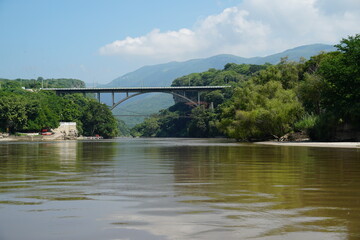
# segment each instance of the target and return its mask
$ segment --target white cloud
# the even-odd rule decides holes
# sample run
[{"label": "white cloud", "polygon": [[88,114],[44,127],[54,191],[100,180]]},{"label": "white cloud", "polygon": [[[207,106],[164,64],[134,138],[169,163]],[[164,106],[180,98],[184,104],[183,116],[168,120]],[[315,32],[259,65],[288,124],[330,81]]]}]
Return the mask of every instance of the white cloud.
[{"label": "white cloud", "polygon": [[123,40],[118,40],[101,48],[100,49],[100,53],[104,55],[129,55],[152,56],[156,56],[161,57],[166,56],[169,54],[180,55],[184,52],[183,49],[188,49],[186,50],[190,52],[195,51],[200,48],[198,41],[194,32],[188,29],[183,28],[177,31],[170,31],[162,33],[160,30],[156,29],[144,36],[134,38],[128,37]]},{"label": "white cloud", "polygon": [[254,56],[262,56],[300,45],[315,43],[326,43],[330,44],[337,43],[341,38],[360,33],[360,0],[342,0],[340,5],[338,0],[244,0],[240,5],[223,10],[220,14],[209,16],[195,23],[193,29],[182,29],[175,31],[162,32],[156,29],[143,36],[137,37],[128,37],[122,40],[115,41],[100,48],[100,54],[105,55],[139,56],[167,60],[182,60],[197,57],[202,57],[225,53],[247,57]]}]

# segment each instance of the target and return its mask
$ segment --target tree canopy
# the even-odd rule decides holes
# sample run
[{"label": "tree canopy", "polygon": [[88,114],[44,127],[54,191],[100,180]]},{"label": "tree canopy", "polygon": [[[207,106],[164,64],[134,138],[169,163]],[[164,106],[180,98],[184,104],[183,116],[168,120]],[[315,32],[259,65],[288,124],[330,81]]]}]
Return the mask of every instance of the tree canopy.
[{"label": "tree canopy", "polygon": [[68,88],[72,87],[81,88],[85,87],[85,83],[83,81],[76,79],[68,79],[64,78],[58,79],[44,79],[43,77],[39,77],[36,79],[20,79],[20,78],[13,80],[5,79],[1,79],[0,77],[0,89],[10,89],[23,88],[29,89],[50,88]]},{"label": "tree canopy", "polygon": [[[60,122],[76,122],[79,133],[85,135],[93,135],[98,134],[106,138],[117,136],[119,132],[118,123],[107,106],[98,102],[94,99],[85,97],[81,94],[74,94],[61,96],[56,96],[53,92],[39,91],[32,92],[24,90],[20,88],[18,82],[12,82],[12,80],[3,81],[7,87],[2,86],[0,90],[0,132],[8,132],[12,133],[19,132],[38,132],[43,128],[57,128]],[[69,86],[79,83],[70,81]]]}]

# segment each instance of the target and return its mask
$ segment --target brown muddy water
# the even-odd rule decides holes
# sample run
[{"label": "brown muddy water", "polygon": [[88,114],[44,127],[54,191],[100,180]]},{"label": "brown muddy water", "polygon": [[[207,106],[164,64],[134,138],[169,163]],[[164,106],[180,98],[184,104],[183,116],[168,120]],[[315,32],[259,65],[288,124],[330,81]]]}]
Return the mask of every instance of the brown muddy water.
[{"label": "brown muddy water", "polygon": [[296,239],[345,239],[349,240],[360,239],[360,149],[312,147],[274,146],[234,143],[223,140],[187,139],[117,139],[97,141],[31,142],[0,143],[0,240],[33,240],[72,239],[76,240],[107,239],[115,240],[136,239],[249,239],[255,240]]}]

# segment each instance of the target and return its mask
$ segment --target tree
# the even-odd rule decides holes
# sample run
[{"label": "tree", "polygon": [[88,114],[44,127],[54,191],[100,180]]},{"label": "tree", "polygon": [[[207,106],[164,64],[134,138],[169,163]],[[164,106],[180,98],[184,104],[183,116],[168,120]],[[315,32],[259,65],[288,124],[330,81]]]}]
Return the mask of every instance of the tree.
[{"label": "tree", "polygon": [[296,90],[300,100],[308,113],[317,115],[321,114],[324,108],[322,103],[322,99],[324,94],[324,90],[325,84],[323,78],[323,77],[318,74],[314,73],[314,74],[305,73],[304,76],[304,81],[300,82]]},{"label": "tree", "polygon": [[216,114],[212,111],[207,109],[203,106],[198,106],[191,111],[191,116],[192,116],[188,129],[188,135],[192,137],[213,137],[219,135],[219,132],[217,131],[216,124],[216,119],[217,121]]},{"label": "tree", "polygon": [[19,96],[14,95],[16,94],[10,94],[12,95],[2,96],[0,98],[0,127],[3,131],[7,131],[7,130],[12,133],[13,133],[21,129],[26,122],[27,121],[26,108],[26,102],[25,102],[23,97]]},{"label": "tree", "polygon": [[60,118],[58,112],[54,111],[54,110],[51,105],[47,103],[47,102],[44,98],[36,99],[32,99],[28,98],[26,104],[26,114],[28,118],[26,122],[22,127],[23,130],[28,131],[40,131],[41,129],[46,127],[51,128],[55,128],[59,126]]},{"label": "tree", "polygon": [[205,94],[204,98],[207,103],[213,103],[214,107],[216,107],[220,104],[224,102],[225,98],[224,99],[224,94],[219,90],[215,91],[212,91],[206,94]]},{"label": "tree", "polygon": [[359,34],[355,36],[351,36],[346,39],[342,39],[341,44],[336,45],[339,51],[327,54],[321,62],[318,72],[323,77],[325,82],[324,95],[322,100],[326,110],[331,112],[341,118],[346,122],[350,122],[360,127],[360,36]]},{"label": "tree", "polygon": [[159,125],[158,119],[154,117],[149,117],[151,118],[146,118],[144,122],[137,125],[131,130],[131,135],[134,136],[154,137],[157,136],[158,131],[160,130]]},{"label": "tree", "polygon": [[284,89],[279,81],[270,81],[263,85],[258,85],[252,82],[248,82],[244,87],[236,89],[234,96],[228,101],[227,105],[222,108],[221,120],[218,125],[221,130],[228,136],[240,140],[268,139],[274,137],[280,137],[286,133],[290,132],[293,128],[294,123],[300,118],[303,113],[303,109],[293,90],[288,90]]},{"label": "tree", "polygon": [[85,135],[92,136],[98,134],[105,138],[109,138],[114,137],[118,135],[118,129],[117,120],[113,116],[109,108],[104,104],[98,103],[95,99],[90,99],[86,106],[82,120]]},{"label": "tree", "polygon": [[303,64],[291,61],[286,58],[282,58],[278,65],[273,65],[269,66],[265,69],[260,71],[253,77],[253,81],[258,84],[264,84],[270,81],[277,81],[281,82],[283,89],[291,89],[295,87],[298,83],[300,79],[300,74],[303,68]]},{"label": "tree", "polygon": [[130,130],[123,120],[117,119],[118,123],[119,132],[119,136],[129,136],[130,134]]}]

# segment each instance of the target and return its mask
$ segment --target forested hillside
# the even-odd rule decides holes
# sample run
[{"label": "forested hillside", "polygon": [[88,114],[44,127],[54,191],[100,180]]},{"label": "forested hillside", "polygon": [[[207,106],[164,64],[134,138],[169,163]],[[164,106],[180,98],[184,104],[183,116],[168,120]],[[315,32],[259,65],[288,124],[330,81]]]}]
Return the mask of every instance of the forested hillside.
[{"label": "forested hillside", "polygon": [[[258,57],[246,58],[228,54],[223,54],[201,59],[194,59],[182,62],[172,62],[161,64],[142,67],[134,71],[115,79],[108,84],[100,87],[130,87],[153,86],[170,86],[173,80],[179,77],[193,73],[199,73],[212,68],[219,70],[223,68],[227,63],[248,64],[254,64],[261,65],[267,63],[278,64],[282,57],[288,57],[288,61],[298,61],[302,58],[308,59],[312,56],[318,54],[323,51],[327,52],[335,50],[334,46],[322,44],[312,44],[289,49],[283,52],[263,57]],[[170,107],[174,104],[170,95],[164,94],[145,94],[129,100],[123,103],[118,107],[114,109],[114,113],[118,115],[131,114],[135,112],[139,115],[144,114],[150,114],[155,113],[162,109]],[[132,127],[135,123],[140,123],[145,119],[140,117],[121,117],[127,124]],[[102,101],[111,104],[111,94],[103,94]]]},{"label": "forested hillside", "polygon": [[202,99],[209,103],[213,102],[214,110],[205,105],[194,108],[179,102],[174,106],[160,112],[133,128],[132,134],[136,136],[181,136],[204,137],[225,136],[241,140],[261,140],[279,138],[287,133],[298,132],[307,132],[313,140],[359,140],[360,120],[360,34],[343,40],[336,46],[337,51],[318,54],[310,59],[297,62],[284,58],[276,65],[257,65],[229,63],[221,70],[212,69],[201,73],[195,73],[178,78],[173,81],[173,86],[190,85],[220,85],[227,84],[234,87],[230,89],[203,94]]}]

